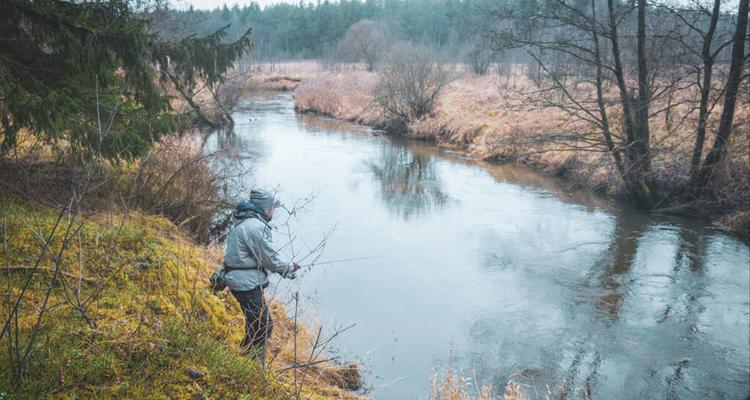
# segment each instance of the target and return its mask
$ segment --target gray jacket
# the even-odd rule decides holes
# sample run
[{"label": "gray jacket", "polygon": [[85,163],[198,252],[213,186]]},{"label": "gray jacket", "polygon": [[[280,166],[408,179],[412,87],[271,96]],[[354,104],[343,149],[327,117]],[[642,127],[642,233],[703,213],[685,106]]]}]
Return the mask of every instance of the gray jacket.
[{"label": "gray jacket", "polygon": [[233,291],[244,291],[251,290],[260,285],[265,285],[269,282],[267,275],[269,271],[285,276],[292,271],[292,267],[279,259],[278,252],[273,245],[271,229],[267,223],[257,218],[248,218],[241,221],[231,228],[228,234],[224,256],[224,264],[231,269],[225,274],[226,285]]}]

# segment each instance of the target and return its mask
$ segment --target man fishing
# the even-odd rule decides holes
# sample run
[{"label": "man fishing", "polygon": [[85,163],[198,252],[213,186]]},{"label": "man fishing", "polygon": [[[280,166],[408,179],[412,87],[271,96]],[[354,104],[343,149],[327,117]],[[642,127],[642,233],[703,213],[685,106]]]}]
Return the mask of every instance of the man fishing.
[{"label": "man fishing", "polygon": [[272,332],[272,320],[263,296],[263,289],[269,285],[268,272],[275,272],[288,279],[295,279],[295,272],[301,267],[295,263],[285,263],[278,258],[278,251],[273,247],[270,223],[275,208],[281,205],[270,192],[260,189],[253,189],[250,194],[250,199],[239,203],[234,214],[234,223],[228,234],[223,265],[225,282],[238,302],[245,315],[245,335],[241,343],[241,351],[245,354],[249,354],[265,366],[266,342]]}]

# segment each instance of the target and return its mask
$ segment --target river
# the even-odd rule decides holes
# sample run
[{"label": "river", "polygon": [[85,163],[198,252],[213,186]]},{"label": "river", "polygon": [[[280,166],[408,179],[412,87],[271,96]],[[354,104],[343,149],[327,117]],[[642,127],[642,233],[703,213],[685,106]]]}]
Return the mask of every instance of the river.
[{"label": "river", "polygon": [[[312,199],[290,219],[279,211],[274,220],[284,223],[275,235],[277,244],[286,244],[289,230],[294,233],[293,245],[284,245],[284,253],[303,255],[331,231],[322,254],[308,257],[302,264],[316,260],[318,264],[304,270],[296,280],[273,284],[271,292],[293,312],[292,292],[300,291],[299,309],[307,323],[322,326],[327,334],[356,323],[333,341],[333,353],[344,359],[363,361],[369,396],[378,399],[421,399],[429,396],[431,378],[453,367],[473,385],[491,384],[500,395],[508,378],[521,383],[529,394],[542,398],[547,385],[568,398],[621,399],[742,399],[750,393],[750,250],[746,244],[712,229],[704,222],[640,212],[616,206],[586,192],[572,192],[562,183],[517,165],[494,165],[475,161],[431,144],[392,138],[366,127],[312,115],[296,114],[288,94],[248,99],[234,116],[237,123],[233,134],[217,133],[209,137],[208,148],[229,148],[254,170],[241,184],[277,188],[287,207]],[[328,260],[357,259],[325,264]]]}]

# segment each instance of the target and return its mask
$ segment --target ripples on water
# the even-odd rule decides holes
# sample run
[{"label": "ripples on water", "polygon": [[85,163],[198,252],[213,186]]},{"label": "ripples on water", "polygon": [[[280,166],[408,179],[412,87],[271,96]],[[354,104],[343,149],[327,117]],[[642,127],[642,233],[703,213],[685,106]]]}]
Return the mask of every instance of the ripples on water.
[{"label": "ripples on water", "polygon": [[571,192],[562,184],[518,166],[482,164],[427,144],[384,137],[367,128],[309,115],[295,115],[289,97],[273,97],[250,102],[234,118],[239,122],[233,134],[216,134],[210,138],[210,147],[230,147],[254,160],[256,173],[245,185],[279,186],[287,202],[317,193],[312,207],[298,216],[294,232],[312,244],[336,223],[338,228],[326,247],[325,259],[375,256],[379,258],[346,264],[315,267],[286,288],[303,292],[313,315],[325,325],[357,323],[356,328],[341,337],[338,348],[350,357],[365,356],[375,399],[425,398],[433,372],[452,367],[475,371],[481,384],[490,383],[500,392],[509,377],[543,396],[548,384],[559,398],[664,398],[668,399],[743,398],[750,392],[750,253],[747,245],[715,232],[700,222],[617,208],[586,192]]}]

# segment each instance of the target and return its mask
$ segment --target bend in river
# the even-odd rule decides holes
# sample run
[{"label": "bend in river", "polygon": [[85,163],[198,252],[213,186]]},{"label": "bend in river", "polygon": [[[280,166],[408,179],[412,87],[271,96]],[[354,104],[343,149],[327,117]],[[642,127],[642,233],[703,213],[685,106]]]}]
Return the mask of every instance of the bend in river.
[{"label": "bend in river", "polygon": [[366,259],[313,266],[295,281],[278,284],[274,292],[281,300],[297,289],[303,296],[301,306],[325,327],[357,325],[337,338],[336,345],[345,358],[364,358],[374,399],[427,398],[432,374],[450,367],[474,371],[480,384],[492,384],[500,394],[508,378],[544,389],[566,387],[566,398],[625,399],[656,398],[705,399],[743,399],[750,391],[750,251],[747,245],[711,229],[701,222],[640,212],[616,207],[586,193],[570,193],[556,181],[515,165],[491,165],[473,161],[429,144],[386,137],[368,128],[313,115],[295,114],[290,96],[250,99],[234,117],[237,123],[233,134],[216,133],[209,138],[209,148],[230,148],[252,160],[254,173],[244,184],[278,187],[287,206],[314,194],[312,202],[291,219],[298,253],[303,253],[335,226],[319,261],[358,258]]}]

